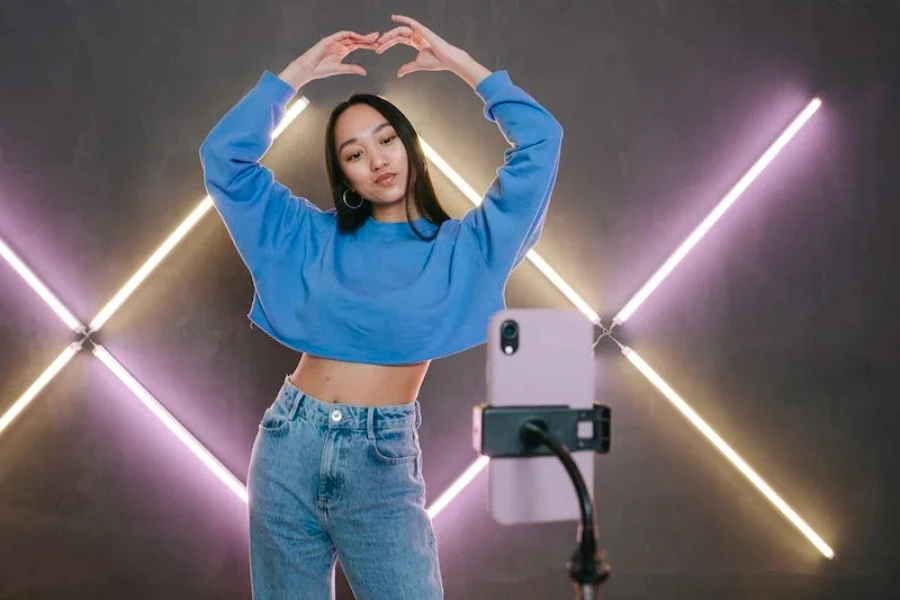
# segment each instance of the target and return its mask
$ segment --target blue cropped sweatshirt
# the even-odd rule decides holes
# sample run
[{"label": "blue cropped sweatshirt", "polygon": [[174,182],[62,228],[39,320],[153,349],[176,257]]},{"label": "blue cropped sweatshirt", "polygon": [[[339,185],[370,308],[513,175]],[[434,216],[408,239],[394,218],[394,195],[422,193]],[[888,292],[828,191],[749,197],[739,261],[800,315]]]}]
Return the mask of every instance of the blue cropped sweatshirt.
[{"label": "blue cropped sweatshirt", "polygon": [[509,274],[538,240],[557,174],[563,130],[555,118],[522,89],[514,85],[506,71],[495,71],[480,82],[474,92],[485,102],[484,116],[497,125],[511,147],[504,152],[504,162],[480,204],[461,217],[436,225],[422,218],[414,224],[433,241],[424,241],[415,235],[407,222],[389,223],[370,219],[354,233],[339,233],[334,209],[322,210],[282,185],[260,161],[272,143],[272,135],[296,91],[268,70],[253,88],[216,125],[199,150],[207,190],[252,278],[254,290],[248,318],[285,347],[329,359],[389,365],[408,364],[446,356],[485,343],[490,316],[505,307],[504,292]]}]

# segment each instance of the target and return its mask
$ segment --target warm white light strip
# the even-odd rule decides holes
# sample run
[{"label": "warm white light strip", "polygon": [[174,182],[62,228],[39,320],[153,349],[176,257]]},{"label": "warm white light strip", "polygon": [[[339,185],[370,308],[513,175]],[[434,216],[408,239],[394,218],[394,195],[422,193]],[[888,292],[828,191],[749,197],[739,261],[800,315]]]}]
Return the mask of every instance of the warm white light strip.
[{"label": "warm white light strip", "polygon": [[489,457],[481,456],[469,466],[463,474],[427,509],[429,517],[433,519],[461,493],[463,489],[471,483],[478,474],[486,468],[489,462]]},{"label": "warm white light strip", "polygon": [[704,420],[631,348],[623,347],[622,352],[628,359],[671,403],[685,418],[700,431],[703,436],[713,444],[739,471],[767,499],[826,557],[830,559],[834,558],[834,552],[814,530],[762,479]]},{"label": "warm white light strip", "polygon": [[[100,329],[172,250],[213,206],[211,198],[207,195],[199,204],[163,243],[158,248],[94,318],[90,324],[90,330],[95,331]],[[273,133],[272,140],[276,139],[302,112],[309,104],[309,100],[304,96],[295,101],[286,112],[284,117]]]},{"label": "warm white light strip", "polygon": [[625,322],[674,269],[689,252],[772,161],[818,109],[821,105],[821,101],[815,97],[793,121],[738,182],[655,273],[626,304],[613,319],[613,325],[619,325]]},{"label": "warm white light strip", "polygon": [[151,255],[145,262],[129,279],[126,283],[100,311],[89,324],[91,331],[96,331],[103,327],[104,325],[168,254],[188,233],[213,205],[208,195]]},{"label": "warm white light strip", "polygon": [[[525,255],[543,275],[577,308],[593,323],[599,324],[600,317],[550,265],[532,249]],[[482,197],[429,145],[421,137],[419,141],[425,155],[459,190],[476,207],[482,203]]]},{"label": "warm white light strip", "polygon": [[420,137],[419,141],[425,155],[459,190],[473,205],[480,205],[482,201],[482,196],[475,191],[431,146]]},{"label": "warm white light strip", "polygon": [[310,104],[309,98],[301,96],[288,108],[283,119],[275,129],[272,134],[272,139],[273,141],[279,137]]},{"label": "warm white light strip", "polygon": [[51,381],[74,356],[81,349],[83,342],[78,341],[71,344],[58,356],[32,384],[24,393],[0,418],[0,433],[2,433],[5,429]]},{"label": "warm white light strip", "polygon": [[72,331],[83,332],[83,326],[80,322],[61,302],[2,239],[0,239],[0,254],[10,265]]},{"label": "warm white light strip", "polygon": [[245,486],[204,447],[172,415],[102,346],[96,345],[93,349],[93,353],[160,421],[232,491],[247,504],[248,496]]},{"label": "warm white light strip", "polygon": [[600,324],[600,318],[599,314],[595,312],[585,300],[581,298],[567,282],[538,254],[533,250],[529,250],[526,256],[559,291],[579,310],[594,324]]}]

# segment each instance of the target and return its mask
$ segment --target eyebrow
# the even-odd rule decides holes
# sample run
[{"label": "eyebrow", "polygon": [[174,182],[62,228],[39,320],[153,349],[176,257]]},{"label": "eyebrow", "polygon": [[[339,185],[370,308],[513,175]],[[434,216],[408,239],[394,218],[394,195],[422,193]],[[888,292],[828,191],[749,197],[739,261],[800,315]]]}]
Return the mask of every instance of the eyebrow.
[{"label": "eyebrow", "polygon": [[[386,127],[390,127],[392,125],[388,122],[384,122],[372,130],[372,135],[377,134],[381,130]],[[358,141],[358,139],[354,137],[355,138],[350,138],[341,144],[338,150],[339,154],[342,151],[344,147],[350,144]]]}]

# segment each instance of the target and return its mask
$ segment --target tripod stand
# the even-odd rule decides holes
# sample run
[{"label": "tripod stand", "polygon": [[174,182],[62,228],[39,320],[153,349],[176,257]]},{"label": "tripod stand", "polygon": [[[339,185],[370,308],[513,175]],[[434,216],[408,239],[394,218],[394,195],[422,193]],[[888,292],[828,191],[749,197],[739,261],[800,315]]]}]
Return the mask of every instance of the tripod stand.
[{"label": "tripod stand", "polygon": [[[576,600],[599,600],[599,587],[609,578],[609,568],[598,551],[593,506],[586,483],[571,454],[570,447],[580,450],[591,449],[598,453],[608,453],[610,445],[610,411],[608,407],[596,404],[592,410],[573,409],[565,406],[496,407],[484,404],[476,407],[473,422],[475,448],[482,454],[493,458],[530,457],[554,455],[561,461],[574,485],[578,498],[581,520],[577,546],[567,564],[567,570],[576,591]],[[593,438],[581,440],[576,433],[580,421],[591,421],[594,425]]]}]

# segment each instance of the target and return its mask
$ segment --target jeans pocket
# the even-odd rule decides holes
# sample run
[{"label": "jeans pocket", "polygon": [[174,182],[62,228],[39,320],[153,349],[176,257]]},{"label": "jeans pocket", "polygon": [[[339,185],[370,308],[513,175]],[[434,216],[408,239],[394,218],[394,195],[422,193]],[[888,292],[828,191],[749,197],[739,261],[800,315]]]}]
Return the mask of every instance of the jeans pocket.
[{"label": "jeans pocket", "polygon": [[290,424],[285,407],[279,402],[277,402],[265,410],[259,425],[259,430],[269,433],[280,433],[287,430]]},{"label": "jeans pocket", "polygon": [[413,462],[419,457],[420,449],[418,435],[414,429],[401,429],[386,429],[376,431],[374,437],[369,440],[373,453],[381,461],[394,464]]}]

